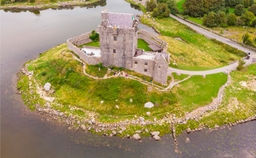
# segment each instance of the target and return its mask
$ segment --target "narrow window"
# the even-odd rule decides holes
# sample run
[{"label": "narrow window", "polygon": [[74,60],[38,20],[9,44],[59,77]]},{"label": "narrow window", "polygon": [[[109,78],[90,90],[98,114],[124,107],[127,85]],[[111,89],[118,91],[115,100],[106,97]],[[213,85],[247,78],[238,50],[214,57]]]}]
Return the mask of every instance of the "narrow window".
[{"label": "narrow window", "polygon": [[144,69],[144,72],[147,72],[147,69]]},{"label": "narrow window", "polygon": [[117,41],[117,36],[114,36],[114,41]]},{"label": "narrow window", "polygon": [[138,64],[137,60],[136,62],[135,60],[135,64]]},{"label": "narrow window", "polygon": [[148,65],[147,61],[145,64],[146,65]]},{"label": "narrow window", "polygon": [[116,53],[116,51],[117,50],[113,49],[113,53]]}]

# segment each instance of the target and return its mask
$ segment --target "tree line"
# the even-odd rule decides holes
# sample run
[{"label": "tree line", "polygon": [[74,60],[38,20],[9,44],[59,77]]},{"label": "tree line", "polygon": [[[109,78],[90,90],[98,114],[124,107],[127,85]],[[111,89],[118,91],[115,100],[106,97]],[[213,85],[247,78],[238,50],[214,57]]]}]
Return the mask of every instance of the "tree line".
[{"label": "tree line", "polygon": [[249,10],[245,10],[242,4],[239,4],[235,6],[234,13],[225,12],[223,11],[213,12],[213,11],[209,13],[204,15],[203,20],[203,24],[208,27],[214,27],[219,26],[223,27],[230,26],[236,26],[234,25],[241,26],[249,26],[256,27],[256,16],[255,18],[256,12],[256,4],[254,4],[247,9]]},{"label": "tree line", "polygon": [[190,16],[195,17],[201,17],[210,12],[224,11],[227,9],[236,7],[239,5],[240,7],[243,6],[243,8],[247,8],[253,5],[254,4],[254,0],[186,0],[184,4],[183,5],[184,13]]},{"label": "tree line", "polygon": [[[249,26],[256,27],[256,17],[255,19],[256,11],[256,4],[254,4],[254,0],[186,0],[184,4],[183,3],[184,14],[194,17],[203,17],[203,25],[207,26],[208,27],[213,27],[220,26],[222,27],[238,25],[239,26]],[[234,8],[234,12],[230,13],[230,8]]]}]

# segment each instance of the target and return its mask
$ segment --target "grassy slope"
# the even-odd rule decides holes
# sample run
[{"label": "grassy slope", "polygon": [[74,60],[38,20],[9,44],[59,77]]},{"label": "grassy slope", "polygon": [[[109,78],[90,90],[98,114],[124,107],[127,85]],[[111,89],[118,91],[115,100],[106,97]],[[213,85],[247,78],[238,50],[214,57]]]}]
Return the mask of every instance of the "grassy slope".
[{"label": "grassy slope", "polygon": [[[172,92],[168,93],[148,92],[146,86],[136,81],[123,78],[119,78],[103,80],[93,80],[81,74],[81,64],[76,61],[70,56],[65,53],[67,50],[66,45],[62,45],[50,50],[34,62],[30,66],[41,86],[48,82],[52,84],[56,92],[54,96],[58,98],[57,101],[65,105],[73,105],[87,110],[94,111],[100,114],[109,115],[113,115],[113,114],[122,116],[129,115],[144,115],[148,110],[143,107],[144,103],[151,101],[158,105],[152,113],[160,113],[164,111],[170,111],[174,109],[177,101],[175,96]],[[119,109],[114,108],[117,104],[121,108]],[[104,100],[104,105],[99,103]],[[128,100],[133,99],[132,103]]]},{"label": "grassy slope", "polygon": [[[160,31],[162,35],[159,37],[168,42],[168,50],[170,53],[173,60],[170,62],[174,62],[177,64],[176,67],[184,69],[200,70],[205,69],[210,69],[223,66],[228,64],[233,61],[240,59],[240,56],[235,54],[239,54],[242,53],[227,46],[225,47],[210,40],[202,35],[198,34],[184,25],[181,24],[171,18],[159,19],[155,19],[155,22],[150,18],[143,16],[141,19],[143,23],[154,27]],[[182,39],[183,41],[176,39],[177,37]]]}]

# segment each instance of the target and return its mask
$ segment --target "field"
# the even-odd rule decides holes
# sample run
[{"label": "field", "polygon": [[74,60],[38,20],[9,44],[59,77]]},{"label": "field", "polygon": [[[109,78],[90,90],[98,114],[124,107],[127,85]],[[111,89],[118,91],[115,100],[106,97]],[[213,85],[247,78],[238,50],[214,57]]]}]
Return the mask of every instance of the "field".
[{"label": "field", "polygon": [[256,46],[256,28],[248,27],[240,27],[236,26],[238,27],[234,27],[220,28],[222,27],[212,28],[213,32],[214,30],[217,34],[221,34],[221,35],[231,39],[237,42],[242,43],[242,39],[244,34],[247,33],[249,34],[250,38],[249,38],[252,42],[254,45],[255,48]]},{"label": "field", "polygon": [[186,26],[179,23],[172,18],[156,19],[149,18],[145,15],[141,17],[141,21],[146,24],[155,28],[160,31],[161,35],[158,37],[164,40],[168,43],[168,50],[171,56],[171,61],[170,65],[181,69],[196,70],[200,70],[211,69],[227,65],[231,62],[238,60],[245,54],[229,46],[224,45],[214,41],[210,40],[202,35],[198,34]]}]

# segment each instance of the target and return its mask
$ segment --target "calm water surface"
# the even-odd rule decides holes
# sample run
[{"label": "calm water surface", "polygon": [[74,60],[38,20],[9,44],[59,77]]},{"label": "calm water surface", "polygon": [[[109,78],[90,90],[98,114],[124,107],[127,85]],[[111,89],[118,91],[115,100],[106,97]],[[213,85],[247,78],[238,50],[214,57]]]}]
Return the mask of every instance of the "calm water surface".
[{"label": "calm water surface", "polygon": [[[16,74],[25,62],[36,57],[41,52],[43,52],[54,46],[65,42],[66,39],[97,28],[100,22],[100,12],[105,9],[115,12],[124,12],[128,13],[141,14],[141,12],[133,8],[126,2],[122,0],[107,0],[106,6],[98,6],[90,9],[77,7],[73,9],[55,10],[50,9],[43,11],[38,15],[28,12],[15,13],[0,11],[1,35],[1,81],[1,149],[0,153],[2,158],[53,158],[80,157],[93,158],[102,157],[106,158],[121,157],[165,158],[174,157],[230,157],[245,158],[256,157],[256,121],[233,127],[211,132],[207,130],[182,135],[178,138],[179,146],[178,146],[182,153],[178,154],[174,152],[174,148],[173,139],[167,134],[162,141],[156,142],[149,138],[142,139],[142,142],[114,137],[110,138],[77,131],[68,130],[66,126],[57,124],[47,120],[47,118],[35,112],[30,112],[22,102],[19,95],[15,92]],[[190,142],[185,142],[186,138],[189,138]]]}]

